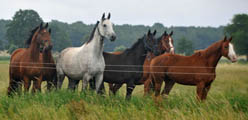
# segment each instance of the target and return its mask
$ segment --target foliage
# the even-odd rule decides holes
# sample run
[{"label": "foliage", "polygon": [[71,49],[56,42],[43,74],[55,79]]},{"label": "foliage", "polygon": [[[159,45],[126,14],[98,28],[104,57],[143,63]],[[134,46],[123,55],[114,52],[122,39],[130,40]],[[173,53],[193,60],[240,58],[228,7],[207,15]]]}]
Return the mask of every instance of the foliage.
[{"label": "foliage", "polygon": [[32,10],[21,10],[20,8],[20,10],[16,12],[12,20],[7,26],[7,30],[6,37],[9,42],[9,44],[11,44],[15,45],[19,48],[21,47],[25,47],[25,42],[28,38],[30,35],[30,31],[40,24],[42,21],[41,17],[39,15],[36,11]]},{"label": "foliage", "polygon": [[0,20],[0,50],[6,49],[8,42],[6,39],[5,35],[6,33],[6,28],[7,30],[6,25],[10,23],[10,20]]},{"label": "foliage", "polygon": [[[132,46],[137,40],[147,33],[148,29],[157,30],[157,37],[161,36],[165,29],[169,33],[170,31],[174,31],[174,35],[172,36],[174,40],[174,44],[176,45],[180,39],[184,37],[193,42],[195,49],[201,49],[205,48],[214,42],[219,40],[223,38],[223,26],[217,28],[213,27],[193,27],[195,26],[188,27],[184,27],[180,26],[178,27],[170,26],[172,27],[167,27],[160,23],[155,23],[151,26],[139,25],[131,25],[127,24],[119,25],[114,25],[113,28],[117,35],[117,39],[113,42],[109,42],[111,41],[106,39],[104,41],[104,51],[114,51],[115,48],[121,45],[128,47]],[[88,40],[91,33],[95,24],[86,24],[80,21],[75,22],[70,24],[56,20],[49,22],[52,24],[56,24],[56,27],[52,26],[55,29],[52,29],[52,38],[55,43],[53,43],[55,47],[54,51],[60,51],[66,47],[73,46],[81,46],[84,42]],[[18,47],[22,47],[22,45],[26,39],[29,34],[29,31],[34,28],[27,25],[33,25],[33,22],[27,22],[27,20],[34,19],[40,19],[37,14],[36,17],[25,17],[25,21],[23,23],[23,19],[20,19],[24,16],[28,16],[26,14],[21,16],[19,14],[25,11],[34,11],[32,10],[18,10],[16,14],[11,21],[2,21],[5,24],[9,22],[12,23],[7,26],[8,30],[4,28],[0,28],[0,38],[6,36],[10,42],[3,42],[4,46],[10,46],[10,44],[14,44]],[[10,29],[11,25],[15,27],[12,29]],[[60,32],[56,33],[56,31],[58,28]],[[19,24],[13,24],[17,22]],[[62,40],[59,43],[58,40]],[[19,28],[15,30],[14,28]],[[25,31],[27,31],[27,35]],[[1,21],[0,25],[1,26]]]},{"label": "foliage", "polygon": [[11,44],[7,52],[11,54],[19,47],[15,46],[17,45]]},{"label": "foliage", "polygon": [[185,54],[187,56],[192,55],[194,50],[193,44],[192,41],[188,40],[187,39],[183,37],[184,38],[179,39],[177,44],[175,48],[176,48],[176,52],[183,54]]},{"label": "foliage", "polygon": [[71,40],[70,40],[68,32],[66,30],[68,29],[65,29],[69,26],[66,24],[64,24],[58,21],[54,20],[49,24],[51,25],[49,25],[52,31],[51,34],[53,46],[53,50],[56,51],[60,51],[66,48],[71,46]]},{"label": "foliage", "polygon": [[[232,23],[227,25],[225,28],[225,32],[229,34],[233,37],[233,41],[232,42],[234,43],[235,47],[237,53],[241,55],[247,55],[248,57],[248,46],[247,48],[248,44],[248,14],[237,14],[233,17],[232,22]],[[247,60],[248,62],[248,59]]]},{"label": "foliage", "polygon": [[121,46],[115,47],[114,51],[117,52],[123,51],[127,48],[123,45],[119,45]]}]

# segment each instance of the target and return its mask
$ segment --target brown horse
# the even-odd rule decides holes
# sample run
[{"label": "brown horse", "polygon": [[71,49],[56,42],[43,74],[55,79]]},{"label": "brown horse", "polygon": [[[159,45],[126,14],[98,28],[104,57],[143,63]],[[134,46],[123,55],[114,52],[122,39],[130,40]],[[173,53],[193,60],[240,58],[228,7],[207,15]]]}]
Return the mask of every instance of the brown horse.
[{"label": "brown horse", "polygon": [[22,82],[24,82],[24,90],[28,92],[31,82],[32,79],[33,81],[33,92],[40,91],[41,91],[41,83],[43,79],[42,68],[44,67],[42,62],[43,60],[44,59],[40,59],[40,53],[45,51],[52,47],[50,46],[51,42],[51,40],[49,31],[47,31],[48,23],[44,28],[42,23],[32,31],[31,37],[27,40],[26,44],[29,45],[28,48],[21,48],[14,51],[12,55],[10,60],[9,75],[9,85],[7,93],[9,97],[14,92],[16,92],[21,89]]},{"label": "brown horse", "polygon": [[[231,43],[232,38],[228,39],[225,36],[224,40],[221,40],[213,44],[204,50],[200,50],[191,56],[185,56],[168,54],[164,54],[159,56],[155,58],[151,61],[151,75],[150,79],[155,82],[155,96],[159,96],[161,87],[163,81],[165,81],[165,89],[164,94],[168,95],[171,89],[175,83],[186,85],[192,85],[197,87],[197,100],[205,100],[210,87],[216,76],[216,67],[221,57],[223,56],[227,58],[233,62],[237,62],[237,58],[235,52]],[[147,91],[145,89],[145,94]]]},{"label": "brown horse", "polygon": [[[162,34],[161,38],[160,36],[157,40],[149,41],[153,43],[149,43],[155,45],[157,44],[154,42],[159,42],[158,45],[159,46],[154,46],[159,48],[159,53],[156,54],[150,51],[147,53],[143,66],[143,75],[140,81],[140,84],[147,84],[146,81],[147,80],[149,76],[150,68],[149,66],[152,59],[159,55],[163,54],[164,53],[169,53],[174,54],[174,51],[173,40],[171,36],[173,35],[173,31],[171,31],[170,35],[169,33],[168,35],[166,31]],[[114,85],[109,83],[109,87],[110,91],[114,94],[116,94],[116,93],[120,87],[124,84],[116,84]],[[115,53],[111,53],[114,54],[119,54],[122,52],[113,52]]]},{"label": "brown horse", "polygon": [[[47,44],[49,44],[47,48],[48,49],[46,49],[40,53],[40,59],[43,63],[44,68],[42,70],[43,77],[43,81],[47,81],[47,89],[50,91],[52,87],[57,87],[57,78],[56,65],[54,60],[52,54],[51,50],[53,46],[50,40],[49,42],[48,40]],[[51,29],[49,29],[49,33],[51,34]]]}]

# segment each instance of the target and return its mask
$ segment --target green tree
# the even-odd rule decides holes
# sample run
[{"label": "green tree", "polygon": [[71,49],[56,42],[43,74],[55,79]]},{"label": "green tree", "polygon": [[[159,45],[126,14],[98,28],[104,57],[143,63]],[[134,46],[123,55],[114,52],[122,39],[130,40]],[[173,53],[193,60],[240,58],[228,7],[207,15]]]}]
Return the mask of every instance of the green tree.
[{"label": "green tree", "polygon": [[225,28],[225,32],[232,36],[233,38],[232,42],[233,42],[237,53],[241,55],[246,55],[246,59],[248,62],[248,14],[237,14],[236,16],[235,14],[230,25],[229,23]]},{"label": "green tree", "polygon": [[8,45],[8,41],[6,39],[5,34],[6,36],[6,32],[7,30],[6,25],[10,23],[10,20],[2,20],[1,18],[0,23],[0,50],[6,49],[7,45]]},{"label": "green tree", "polygon": [[36,11],[32,10],[21,10],[20,8],[20,10],[16,12],[14,16],[12,21],[7,25],[7,31],[6,35],[7,39],[9,42],[9,44],[12,44],[20,48],[25,46],[25,42],[28,38],[30,34],[30,31],[40,24],[42,21],[41,17],[39,15]]},{"label": "green tree", "polygon": [[127,48],[123,45],[121,45],[116,47],[115,47],[114,51],[117,52],[123,51]]},{"label": "green tree", "polygon": [[65,28],[64,30],[62,23],[61,25],[61,22],[55,20],[51,20],[53,21],[49,24],[50,29],[51,27],[52,32],[51,34],[53,46],[53,50],[56,51],[60,51],[66,48],[71,46],[72,45],[69,35],[68,30],[67,32]]},{"label": "green tree", "polygon": [[194,50],[192,41],[188,40],[184,37],[180,39],[179,38],[176,48],[176,52],[183,54],[186,54],[184,55],[188,56],[193,54],[193,50]]}]

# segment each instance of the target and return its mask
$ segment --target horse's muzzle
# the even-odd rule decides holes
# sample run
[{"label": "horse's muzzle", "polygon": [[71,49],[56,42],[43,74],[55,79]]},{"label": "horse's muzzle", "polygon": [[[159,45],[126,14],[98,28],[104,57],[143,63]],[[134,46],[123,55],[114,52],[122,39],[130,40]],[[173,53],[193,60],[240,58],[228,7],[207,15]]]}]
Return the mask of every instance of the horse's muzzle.
[{"label": "horse's muzzle", "polygon": [[110,41],[115,41],[116,37],[114,34],[112,37],[111,35]]}]

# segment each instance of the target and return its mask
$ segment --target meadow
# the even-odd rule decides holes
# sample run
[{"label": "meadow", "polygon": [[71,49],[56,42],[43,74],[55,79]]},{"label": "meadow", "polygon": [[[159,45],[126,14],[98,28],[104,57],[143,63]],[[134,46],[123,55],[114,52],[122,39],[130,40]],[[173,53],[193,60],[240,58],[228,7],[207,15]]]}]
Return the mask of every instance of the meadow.
[{"label": "meadow", "polygon": [[17,120],[21,119],[40,120],[57,120],[55,119],[64,120],[80,119],[85,120],[97,119],[110,120],[116,119],[121,120],[134,120],[139,119],[143,120],[145,119],[149,120],[172,119],[188,119],[192,120],[197,119],[202,119],[206,120],[213,119],[223,119],[228,120],[239,119],[243,120],[248,119],[248,64],[235,63],[233,64],[223,62],[217,66],[217,77],[212,85],[206,101],[202,102],[197,101],[196,96],[196,88],[191,86],[185,86],[176,84],[168,97],[163,99],[163,101],[159,104],[154,103],[152,96],[144,97],[143,94],[143,85],[135,87],[131,101],[125,101],[125,96],[126,90],[124,85],[116,96],[109,96],[108,94],[103,96],[97,95],[93,91],[88,91],[84,93],[78,92],[71,92],[66,90],[67,80],[66,79],[62,90],[58,91],[48,92],[45,89],[45,81],[42,86],[42,93],[32,94],[31,93],[10,98],[6,96],[6,92],[8,85],[8,61],[2,60],[0,63],[0,120],[5,119]]}]

